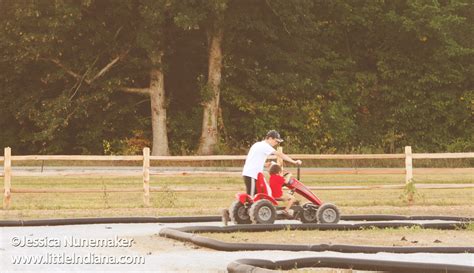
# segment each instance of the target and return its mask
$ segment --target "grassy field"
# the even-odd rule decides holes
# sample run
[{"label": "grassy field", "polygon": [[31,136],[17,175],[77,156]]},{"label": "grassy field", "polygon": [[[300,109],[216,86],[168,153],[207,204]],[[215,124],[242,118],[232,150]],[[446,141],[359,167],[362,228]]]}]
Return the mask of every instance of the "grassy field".
[{"label": "grassy field", "polygon": [[[336,167],[357,168],[405,168],[405,163],[404,159],[359,159],[355,160],[351,159],[305,159],[303,167],[327,167],[332,168]],[[142,161],[138,160],[134,161],[99,161],[49,160],[45,161],[39,160],[31,160],[27,161],[14,161],[13,166],[42,166],[46,167],[51,166],[142,166]],[[225,160],[203,161],[173,161],[151,160],[151,166],[171,167],[177,167],[181,166],[186,167],[242,167],[245,160]],[[413,168],[459,168],[474,167],[474,159],[470,158],[451,159],[415,159],[413,162]]]},{"label": "grassy field", "polygon": [[[85,176],[83,177],[13,177],[12,182],[12,189],[28,188],[33,189],[98,189],[104,192],[94,193],[12,193],[12,206],[10,210],[1,210],[0,219],[23,219],[57,217],[127,216],[202,215],[217,215],[222,208],[228,207],[233,200],[236,192],[244,191],[244,186],[240,177],[231,177],[161,176],[153,176],[150,185],[161,189],[165,192],[151,192],[152,207],[143,207],[143,193],[130,193],[108,192],[107,189],[133,188],[142,189],[141,177],[121,177]],[[342,214],[363,214],[368,213],[417,215],[449,215],[474,216],[474,187],[464,189],[417,189],[414,204],[408,204],[401,189],[339,190],[320,190],[315,193],[323,200],[337,204],[341,208]],[[404,175],[312,175],[303,177],[302,181],[309,186],[380,185],[403,185]],[[423,175],[415,176],[416,183],[474,183],[472,175]],[[177,192],[176,189],[185,190],[210,190],[207,192]]]}]

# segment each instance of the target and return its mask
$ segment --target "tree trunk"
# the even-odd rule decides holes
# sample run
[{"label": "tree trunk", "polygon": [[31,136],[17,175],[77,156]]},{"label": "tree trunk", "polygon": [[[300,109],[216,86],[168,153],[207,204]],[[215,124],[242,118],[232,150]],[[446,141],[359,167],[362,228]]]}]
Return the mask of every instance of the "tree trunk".
[{"label": "tree trunk", "polygon": [[151,57],[154,65],[150,72],[150,85],[149,89],[151,106],[151,115],[153,139],[152,148],[152,156],[163,155],[169,155],[167,131],[167,117],[165,104],[164,76],[161,67],[161,63],[162,53],[160,52]]},{"label": "tree trunk", "polygon": [[223,36],[223,32],[222,28],[218,28],[211,33],[209,50],[209,54],[208,87],[211,94],[210,100],[205,102],[203,111],[202,130],[198,152],[199,154],[206,155],[213,154],[217,148],[218,140],[218,122],[219,110],[220,90],[222,59],[222,50],[221,45]]}]

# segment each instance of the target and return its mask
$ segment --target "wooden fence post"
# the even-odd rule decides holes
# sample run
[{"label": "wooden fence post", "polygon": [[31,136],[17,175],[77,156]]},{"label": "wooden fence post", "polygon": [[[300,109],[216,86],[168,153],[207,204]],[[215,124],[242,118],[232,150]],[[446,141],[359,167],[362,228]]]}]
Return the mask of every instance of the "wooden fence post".
[{"label": "wooden fence post", "polygon": [[411,146],[405,146],[405,166],[406,172],[405,183],[407,184],[412,181],[413,177],[413,165],[412,150]]},{"label": "wooden fence post", "polygon": [[[283,169],[283,158],[279,157],[277,157],[277,164],[279,164]],[[280,146],[276,149],[280,152],[283,153],[283,147]]]},{"label": "wooden fence post", "polygon": [[9,209],[11,204],[11,172],[12,174],[11,165],[11,148],[7,146],[4,150],[4,192],[3,205],[3,209]]},{"label": "wooden fence post", "polygon": [[144,195],[143,197],[145,206],[150,206],[150,148],[146,147],[143,150],[143,181]]}]

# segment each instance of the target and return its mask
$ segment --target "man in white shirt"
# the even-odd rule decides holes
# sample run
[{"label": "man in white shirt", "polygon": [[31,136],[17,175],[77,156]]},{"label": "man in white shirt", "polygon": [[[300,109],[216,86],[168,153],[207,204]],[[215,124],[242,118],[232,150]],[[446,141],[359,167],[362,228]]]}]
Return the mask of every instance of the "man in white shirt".
[{"label": "man in white shirt", "polygon": [[282,158],[283,159],[294,164],[300,164],[303,162],[300,160],[293,160],[288,156],[283,153],[278,151],[273,148],[283,141],[280,137],[280,135],[276,130],[272,130],[267,133],[265,140],[256,143],[252,145],[246,158],[242,174],[246,187],[246,191],[250,196],[254,196],[256,192],[256,183],[257,177],[259,172],[263,172],[263,170],[267,157],[272,154]]}]

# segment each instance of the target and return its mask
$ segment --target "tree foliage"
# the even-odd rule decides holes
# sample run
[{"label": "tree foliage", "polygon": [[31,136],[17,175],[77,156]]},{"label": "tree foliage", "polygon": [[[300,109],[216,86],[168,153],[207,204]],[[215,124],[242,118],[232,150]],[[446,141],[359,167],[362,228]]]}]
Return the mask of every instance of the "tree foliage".
[{"label": "tree foliage", "polygon": [[144,87],[148,81],[147,71],[155,64],[147,57],[152,50],[164,50],[163,66],[167,101],[169,146],[172,154],[190,154],[196,151],[201,131],[202,106],[206,99],[208,31],[216,13],[225,5],[221,99],[223,124],[219,128],[222,141],[221,153],[241,153],[252,142],[261,138],[268,129],[278,129],[285,139],[286,151],[313,153],[358,152],[396,152],[406,145],[412,145],[416,151],[473,151],[473,121],[474,9],[471,1],[423,0],[385,1],[310,0],[290,1],[279,0],[201,1],[110,1],[106,0],[54,1],[24,1],[0,1],[0,146],[12,146],[16,153],[67,153],[96,154],[125,151],[131,143],[145,144],[151,140],[149,104],[145,98],[118,91],[123,86]]}]

